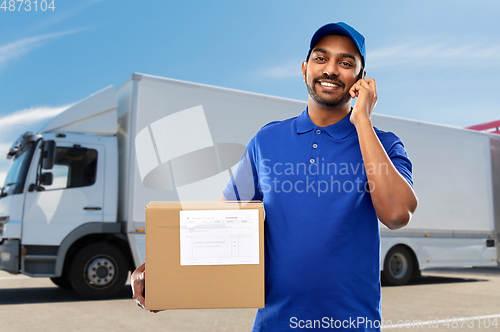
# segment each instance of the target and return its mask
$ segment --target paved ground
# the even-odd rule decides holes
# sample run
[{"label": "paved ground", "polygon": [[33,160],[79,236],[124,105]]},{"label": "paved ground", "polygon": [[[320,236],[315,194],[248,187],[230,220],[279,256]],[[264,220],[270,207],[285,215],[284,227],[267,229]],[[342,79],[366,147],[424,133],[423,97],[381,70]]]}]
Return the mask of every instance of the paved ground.
[{"label": "paved ground", "polygon": [[[475,268],[468,269],[441,269],[422,271],[422,277],[411,281],[410,285],[395,287],[383,287],[383,319],[392,321],[393,326],[399,323],[408,325],[398,329],[385,328],[384,331],[401,330],[436,331],[452,331],[456,330],[465,331],[500,331],[500,269],[486,268],[479,269]],[[449,325],[445,320],[450,318]],[[491,326],[496,322],[498,326]],[[461,317],[469,319],[458,319]]]},{"label": "paved ground", "polygon": [[[71,291],[60,289],[53,285],[49,279],[37,279],[0,272],[0,331],[110,331],[114,330],[127,331],[194,331],[198,332],[213,331],[250,331],[256,310],[252,309],[226,310],[178,310],[152,314],[138,308],[131,298],[129,287],[124,288],[120,295],[113,300],[99,301],[90,301],[82,300]],[[423,272],[423,276],[412,281],[410,285],[395,287],[383,287],[383,317],[386,326],[383,331],[413,330],[424,331],[500,331],[500,326],[492,326],[496,322],[500,325],[500,269],[442,269]],[[447,327],[446,318],[466,317],[470,320],[452,320]],[[397,328],[398,321],[407,327],[402,326]]]}]

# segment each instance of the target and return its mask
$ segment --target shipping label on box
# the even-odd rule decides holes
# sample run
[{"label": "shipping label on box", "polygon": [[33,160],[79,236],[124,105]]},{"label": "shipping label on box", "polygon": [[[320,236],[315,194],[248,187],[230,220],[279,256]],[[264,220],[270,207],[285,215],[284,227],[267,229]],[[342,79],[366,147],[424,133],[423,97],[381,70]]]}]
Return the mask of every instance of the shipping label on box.
[{"label": "shipping label on box", "polygon": [[226,265],[249,264],[259,264],[259,209],[241,209],[239,210],[198,210],[180,211],[180,266],[191,265]]}]

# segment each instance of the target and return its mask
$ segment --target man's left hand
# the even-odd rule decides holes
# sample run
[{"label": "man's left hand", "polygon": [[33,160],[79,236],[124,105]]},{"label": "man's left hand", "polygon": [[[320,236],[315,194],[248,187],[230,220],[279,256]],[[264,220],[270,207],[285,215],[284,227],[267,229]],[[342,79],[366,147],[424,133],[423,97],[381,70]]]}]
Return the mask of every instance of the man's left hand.
[{"label": "man's left hand", "polygon": [[376,84],[374,79],[360,79],[353,85],[349,91],[352,98],[357,97],[352,113],[350,117],[350,120],[355,126],[358,121],[367,119],[369,120],[374,109],[375,109],[377,102],[377,95]]}]

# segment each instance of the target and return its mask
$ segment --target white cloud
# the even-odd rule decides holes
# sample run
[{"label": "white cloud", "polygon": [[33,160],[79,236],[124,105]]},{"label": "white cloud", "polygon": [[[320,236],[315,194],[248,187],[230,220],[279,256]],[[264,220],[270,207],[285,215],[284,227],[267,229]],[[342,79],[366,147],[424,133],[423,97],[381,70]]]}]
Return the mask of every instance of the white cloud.
[{"label": "white cloud", "polygon": [[42,35],[31,37],[24,38],[20,40],[8,44],[0,45],[0,68],[5,65],[6,62],[12,59],[17,58],[32,51],[33,50],[42,46],[49,41],[58,37],[66,35],[75,33],[83,30],[84,29],[73,30],[61,32]]},{"label": "white cloud", "polygon": [[[397,70],[412,68],[433,67],[451,68],[460,67],[467,69],[490,69],[493,67],[498,68],[500,61],[500,45],[487,40],[480,40],[469,37],[465,37],[460,40],[452,39],[446,36],[437,36],[430,39],[414,38],[409,41],[368,50],[367,57],[367,69],[389,69],[393,68]],[[265,68],[257,72],[258,76],[272,79],[299,78],[301,77],[300,67],[302,60],[298,60],[273,67]]]},{"label": "white cloud", "polygon": [[[40,125],[42,121],[46,120],[53,117],[57,115],[69,107],[69,105],[58,107],[34,107],[14,112],[14,113],[0,117],[0,131],[4,136],[4,133],[15,130],[19,128],[25,128],[28,130],[34,131],[38,128],[32,128],[36,125]],[[4,142],[0,142],[0,145]]]},{"label": "white cloud", "polygon": [[58,11],[57,8],[54,12],[54,15],[51,15],[46,19],[39,24],[32,27],[33,30],[38,30],[46,28],[50,26],[58,23],[78,14],[86,9],[91,6],[95,4],[104,1],[102,0],[90,0],[85,2],[78,2],[70,8],[64,11]]},{"label": "white cloud", "polygon": [[290,62],[279,66],[266,68],[258,71],[257,74],[258,76],[263,77],[274,79],[295,78],[300,78],[302,75],[301,69],[301,65],[302,61],[298,60],[296,61]]},{"label": "white cloud", "polygon": [[[368,51],[367,58],[367,69],[395,69],[397,70],[413,68],[434,68],[439,67],[448,69],[453,68],[460,67],[464,69],[484,69],[499,68],[500,58],[500,45],[488,43],[487,41],[475,40],[468,40],[454,41],[441,37],[445,42],[441,40],[425,40],[413,39],[412,41],[378,48]],[[274,67],[265,68],[257,72],[258,76],[276,80],[288,78],[300,78],[301,74],[300,67],[301,61],[297,60]]]},{"label": "white cloud", "polygon": [[[82,28],[76,29],[54,33],[45,34],[32,37],[28,37],[6,44],[0,46],[0,70],[10,59],[18,58],[42,46],[48,42],[59,37],[87,30],[89,28]],[[39,31],[50,26],[76,15],[96,3],[104,1],[102,0],[90,0],[79,4],[78,4],[63,12],[58,12],[54,15],[50,15],[48,19],[44,20],[40,24],[32,26],[28,31]]]},{"label": "white cloud", "polygon": [[376,68],[394,68],[401,69],[401,67],[409,68],[424,67],[462,67],[466,69],[489,68],[492,66],[498,67],[498,62],[500,59],[500,45],[478,40],[473,41],[433,40],[429,41],[413,40],[414,41],[379,48],[369,51],[367,55],[367,66],[369,69]]}]

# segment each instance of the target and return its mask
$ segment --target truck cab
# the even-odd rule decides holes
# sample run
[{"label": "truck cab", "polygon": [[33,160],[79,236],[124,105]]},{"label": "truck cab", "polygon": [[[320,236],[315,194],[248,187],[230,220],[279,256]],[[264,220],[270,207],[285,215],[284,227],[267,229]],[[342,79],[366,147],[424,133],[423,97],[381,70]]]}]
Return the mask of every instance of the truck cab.
[{"label": "truck cab", "polygon": [[123,224],[117,221],[117,203],[118,175],[116,99],[113,88],[103,91],[69,109],[44,126],[37,134],[26,132],[13,144],[6,158],[14,160],[7,175],[0,199],[0,269],[16,274],[20,273],[35,277],[50,277],[55,284],[64,288],[73,288],[83,297],[96,298],[112,296],[124,286],[129,270],[134,268],[126,236],[122,232]]}]

